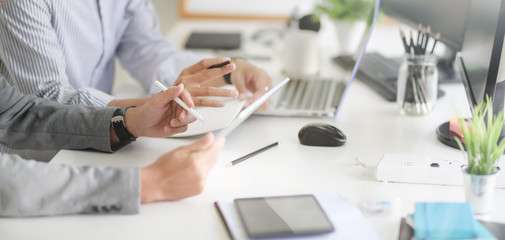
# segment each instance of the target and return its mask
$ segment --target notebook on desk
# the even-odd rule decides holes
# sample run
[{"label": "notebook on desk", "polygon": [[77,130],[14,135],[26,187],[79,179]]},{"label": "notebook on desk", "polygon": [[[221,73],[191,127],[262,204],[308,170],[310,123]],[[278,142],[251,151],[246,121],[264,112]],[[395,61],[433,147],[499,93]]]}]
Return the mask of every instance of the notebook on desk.
[{"label": "notebook on desk", "polygon": [[311,79],[292,79],[282,90],[282,92],[273,97],[267,110],[255,113],[259,115],[288,116],[317,117],[336,117],[348,89],[354,79],[366,49],[369,40],[376,22],[380,4],[380,0],[376,0],[374,11],[374,16],[373,21],[369,29],[367,34],[364,35],[358,50],[359,56],[355,64],[349,79],[321,79],[317,78]]}]

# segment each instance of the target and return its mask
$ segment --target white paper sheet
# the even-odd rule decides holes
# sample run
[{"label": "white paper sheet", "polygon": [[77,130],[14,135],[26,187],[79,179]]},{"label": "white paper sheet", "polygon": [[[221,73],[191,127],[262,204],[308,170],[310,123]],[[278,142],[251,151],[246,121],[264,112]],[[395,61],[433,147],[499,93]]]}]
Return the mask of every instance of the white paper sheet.
[{"label": "white paper sheet", "polygon": [[[339,194],[335,192],[330,193],[320,193],[314,194],[323,209],[326,213],[335,228],[335,231],[330,233],[295,237],[290,237],[290,239],[330,239],[334,240],[343,239],[367,239],[369,240],[380,239],[377,233],[363,216],[360,210],[355,206]],[[234,198],[224,198],[217,201],[216,204],[224,219],[232,239],[238,240],[249,239],[243,227],[238,214],[234,205]],[[263,238],[270,240],[275,239],[284,240],[287,238]]]}]

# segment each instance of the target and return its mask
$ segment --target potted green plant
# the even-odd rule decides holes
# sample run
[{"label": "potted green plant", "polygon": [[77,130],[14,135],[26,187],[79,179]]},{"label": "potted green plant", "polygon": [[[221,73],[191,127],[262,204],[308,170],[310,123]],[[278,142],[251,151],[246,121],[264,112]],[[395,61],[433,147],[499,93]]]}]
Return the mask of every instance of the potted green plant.
[{"label": "potted green plant", "polygon": [[491,209],[492,205],[492,198],[496,180],[496,176],[499,169],[497,165],[505,149],[505,138],[500,140],[500,137],[504,122],[503,115],[503,110],[494,116],[492,101],[488,96],[485,101],[475,107],[472,118],[466,121],[460,117],[458,121],[463,137],[461,141],[457,136],[455,139],[458,144],[460,149],[465,153],[469,164],[463,170],[465,193],[466,200],[472,203],[476,214],[487,214]]},{"label": "potted green plant", "polygon": [[354,52],[355,48],[357,48],[359,41],[367,26],[367,20],[370,20],[371,15],[373,18],[372,3],[370,0],[324,0],[315,6],[315,16],[318,17],[325,15],[334,23],[339,44],[340,52],[343,54],[349,54]]}]

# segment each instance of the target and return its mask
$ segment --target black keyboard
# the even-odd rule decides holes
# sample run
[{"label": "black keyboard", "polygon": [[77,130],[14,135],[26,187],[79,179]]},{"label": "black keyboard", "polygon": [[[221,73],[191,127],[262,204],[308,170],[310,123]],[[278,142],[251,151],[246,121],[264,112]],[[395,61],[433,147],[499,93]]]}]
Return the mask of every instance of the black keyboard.
[{"label": "black keyboard", "polygon": [[[366,53],[363,58],[356,76],[358,79],[366,84],[388,101],[396,101],[397,81],[397,76],[400,63],[400,59],[389,59],[378,53]],[[355,64],[355,62],[351,55],[346,55],[344,56],[340,56],[333,58],[334,62],[344,69],[351,71]],[[437,96],[440,97],[444,95],[444,94],[440,89]]]},{"label": "black keyboard", "polygon": [[[360,81],[362,81],[378,93],[384,98],[389,101],[396,101],[397,76],[400,63],[396,61],[387,58],[377,53],[367,53],[363,58],[356,76]],[[333,59],[333,61],[343,68],[351,71],[355,64],[355,62],[351,55],[346,55],[344,56],[339,56]]]}]

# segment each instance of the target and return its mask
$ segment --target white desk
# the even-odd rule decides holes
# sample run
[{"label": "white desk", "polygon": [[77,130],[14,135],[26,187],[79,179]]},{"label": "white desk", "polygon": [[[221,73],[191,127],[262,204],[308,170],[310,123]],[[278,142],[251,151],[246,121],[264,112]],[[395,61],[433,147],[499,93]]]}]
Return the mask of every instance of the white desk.
[{"label": "white desk", "polygon": [[[383,239],[397,239],[400,217],[413,212],[415,201],[464,201],[463,187],[396,183],[383,184],[375,181],[373,173],[356,165],[355,160],[358,156],[367,164],[374,165],[387,153],[424,154],[435,157],[450,159],[464,157],[459,150],[450,148],[437,141],[435,130],[438,125],[455,115],[455,110],[467,111],[467,104],[462,84],[442,86],[447,94],[438,101],[435,109],[430,115],[419,117],[400,116],[397,104],[387,102],[361,82],[355,81],[351,87],[339,116],[334,119],[284,118],[252,116],[230,135],[215,167],[210,175],[204,192],[200,195],[176,202],[165,202],[142,205],[140,214],[123,216],[84,215],[23,219],[0,219],[0,234],[3,239],[211,239],[227,239],[226,230],[212,203],[222,197],[241,197],[324,192],[337,191],[355,203],[365,199],[369,193],[379,190],[389,191],[401,199],[400,215],[366,216]],[[78,151],[61,151],[53,161],[79,165],[108,165],[119,166],[130,165],[143,166],[153,161],[160,155],[178,146],[194,141],[194,139],[160,139],[143,138],[113,154]],[[333,124],[345,132],[349,140],[344,146],[336,148],[306,147],[299,144],[297,134],[300,127],[312,122],[325,122]],[[282,144],[231,168],[224,167],[227,162],[258,148],[282,139]],[[493,212],[488,218],[495,221],[505,222],[505,207],[501,205],[505,197],[505,189],[496,189]],[[372,41],[371,46],[378,45]],[[188,23],[182,21],[181,26]]]}]

